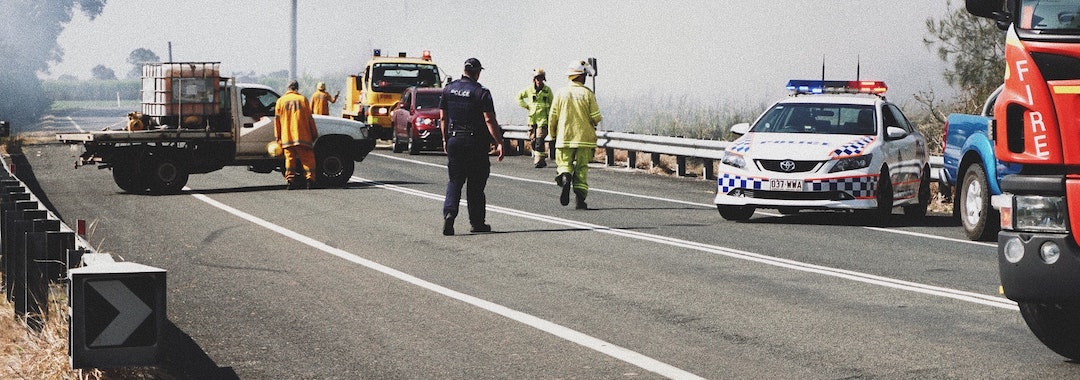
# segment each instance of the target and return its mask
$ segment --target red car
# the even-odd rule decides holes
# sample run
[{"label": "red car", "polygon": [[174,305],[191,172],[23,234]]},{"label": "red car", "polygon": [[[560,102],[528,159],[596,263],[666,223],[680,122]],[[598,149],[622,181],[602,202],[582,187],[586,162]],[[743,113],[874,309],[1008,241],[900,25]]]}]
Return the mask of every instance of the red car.
[{"label": "red car", "polygon": [[424,88],[412,87],[405,90],[400,101],[391,114],[391,123],[393,127],[392,151],[398,153],[407,150],[410,155],[418,154],[423,150],[442,150],[442,140],[438,107],[443,89],[439,88]]}]

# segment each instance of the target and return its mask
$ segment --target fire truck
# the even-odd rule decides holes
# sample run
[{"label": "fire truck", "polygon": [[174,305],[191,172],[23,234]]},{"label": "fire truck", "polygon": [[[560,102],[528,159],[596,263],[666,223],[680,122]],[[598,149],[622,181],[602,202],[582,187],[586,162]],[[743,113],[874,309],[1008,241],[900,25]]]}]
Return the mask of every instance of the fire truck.
[{"label": "fire truck", "polygon": [[406,89],[412,87],[432,87],[439,88],[443,86],[441,73],[437,65],[433,63],[430,51],[425,50],[420,57],[409,57],[404,51],[393,57],[382,56],[380,49],[375,49],[371,58],[367,63],[362,73],[348,76],[346,83],[346,94],[342,117],[364,122],[370,125],[373,136],[385,140],[393,139],[393,127],[391,123],[391,113]]},{"label": "fire truck", "polygon": [[1000,184],[1002,194],[993,196],[992,205],[999,211],[1002,230],[998,235],[998,257],[1002,294],[1018,303],[1019,310],[1031,331],[1049,348],[1061,355],[1074,360],[1080,360],[1080,248],[1076,235],[1080,230],[1080,143],[1071,140],[1080,138],[1080,0],[966,0],[966,9],[971,14],[992,19],[1006,32],[1004,87],[994,106],[994,120],[990,127],[995,137],[994,152],[1001,162],[1023,165],[1020,172],[1003,177]]}]

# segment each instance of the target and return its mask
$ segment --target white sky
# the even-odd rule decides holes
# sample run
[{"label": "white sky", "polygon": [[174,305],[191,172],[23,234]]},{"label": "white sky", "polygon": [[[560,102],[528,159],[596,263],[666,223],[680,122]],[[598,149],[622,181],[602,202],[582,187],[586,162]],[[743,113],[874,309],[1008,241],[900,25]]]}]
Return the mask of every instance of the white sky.
[{"label": "white sky", "polygon": [[[358,72],[375,47],[389,55],[403,50],[414,55],[427,48],[444,71],[458,77],[465,58],[478,57],[486,68],[480,80],[498,97],[511,98],[528,84],[532,68],[545,67],[553,89],[563,86],[565,66],[574,59],[598,58],[597,97],[683,96],[740,104],[772,101],[784,94],[787,79],[819,79],[824,57],[827,79],[854,79],[857,59],[861,61],[861,78],[886,80],[891,98],[902,102],[917,91],[929,89],[950,93],[940,76],[945,66],[923,44],[926,18],[940,18],[948,13],[944,0],[905,0],[615,1],[513,1],[485,0],[462,2],[438,0],[355,1],[299,0],[298,69],[301,74],[343,76],[340,83],[327,83],[332,91],[344,85],[344,74]],[[65,61],[52,67],[49,77],[67,74],[88,79],[92,67],[102,63],[122,77],[132,68],[125,61],[132,49],[147,48],[168,60],[167,42],[172,41],[174,61],[221,61],[223,73],[246,72],[266,73],[288,69],[290,0],[181,1],[109,0],[102,14],[93,21],[78,13],[59,38]]]}]

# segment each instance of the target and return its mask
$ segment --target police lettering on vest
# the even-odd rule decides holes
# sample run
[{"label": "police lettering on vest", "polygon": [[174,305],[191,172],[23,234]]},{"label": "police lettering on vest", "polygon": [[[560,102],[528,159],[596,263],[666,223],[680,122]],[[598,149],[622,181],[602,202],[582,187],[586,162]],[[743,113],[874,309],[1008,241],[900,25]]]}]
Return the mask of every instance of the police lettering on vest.
[{"label": "police lettering on vest", "polygon": [[488,112],[494,113],[493,101],[489,90],[470,78],[464,77],[447,85],[440,101],[440,108],[445,111],[450,131],[470,132],[476,136],[488,136],[486,124],[483,113]]}]

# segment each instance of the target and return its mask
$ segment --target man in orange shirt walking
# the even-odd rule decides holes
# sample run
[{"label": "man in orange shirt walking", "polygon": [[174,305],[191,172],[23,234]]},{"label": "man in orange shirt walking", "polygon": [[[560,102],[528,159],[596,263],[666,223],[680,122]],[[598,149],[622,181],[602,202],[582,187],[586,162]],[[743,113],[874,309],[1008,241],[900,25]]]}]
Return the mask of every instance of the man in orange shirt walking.
[{"label": "man in orange shirt walking", "polygon": [[[299,85],[295,80],[288,84],[288,91],[277,101],[275,109],[275,136],[283,150],[285,162],[285,178],[289,190],[305,188],[311,188],[316,182],[316,162],[313,147],[314,142],[318,136],[317,130],[307,98],[298,92]],[[305,173],[305,180],[297,179],[297,160]]]}]

